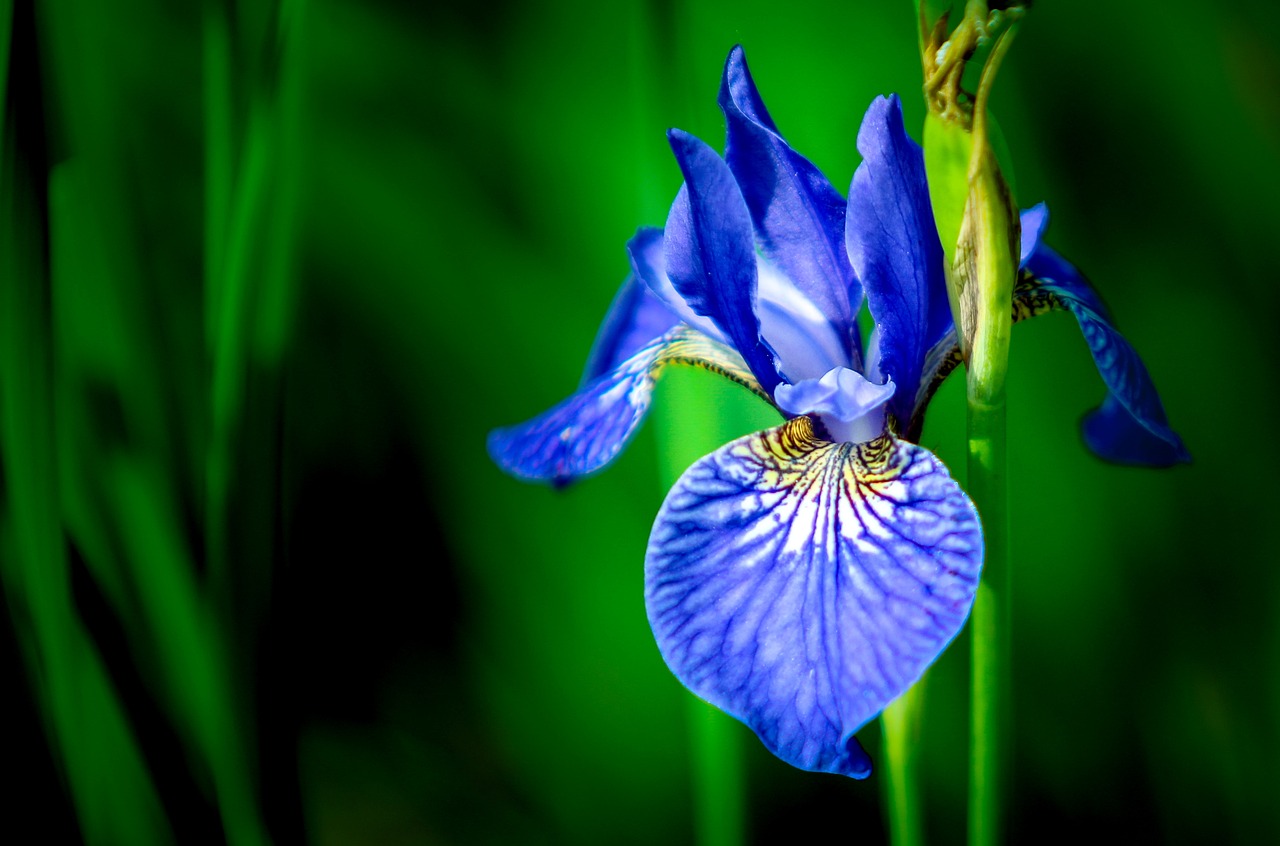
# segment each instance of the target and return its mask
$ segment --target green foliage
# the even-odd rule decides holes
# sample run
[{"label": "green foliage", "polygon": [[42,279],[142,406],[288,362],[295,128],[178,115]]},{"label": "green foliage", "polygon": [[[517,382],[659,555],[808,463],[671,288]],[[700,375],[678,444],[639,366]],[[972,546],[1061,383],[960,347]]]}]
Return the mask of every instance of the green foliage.
[{"label": "green foliage", "polygon": [[[0,572],[10,640],[7,689],[19,705],[6,825],[81,836],[88,842],[682,843],[692,829],[684,696],[659,659],[643,614],[641,560],[660,494],[653,424],[610,472],[562,492],[516,484],[487,462],[484,432],[536,413],[573,390],[598,320],[628,268],[623,245],[638,224],[660,225],[680,180],[662,132],[675,124],[719,145],[718,72],[731,45],[742,42],[778,126],[844,190],[854,172],[857,124],[874,94],[901,92],[909,128],[924,123],[911,9],[883,3],[487,4],[305,3],[48,3],[1,6],[8,82],[0,182]],[[1267,343],[1275,310],[1272,197],[1280,193],[1280,62],[1267,39],[1269,4],[1165,4],[1157,19],[1136,8],[1040,2],[1024,22],[991,98],[1019,167],[1019,203],[1049,202],[1051,243],[1089,273],[1148,366],[1197,463],[1165,474],[1104,467],[1087,457],[1073,420],[1103,392],[1071,318],[1047,317],[1014,329],[1007,387],[1017,754],[1010,837],[1030,840],[1048,813],[1066,838],[1104,830],[1173,842],[1280,840],[1272,794],[1280,741],[1280,572],[1271,564],[1269,521],[1277,506],[1264,434],[1280,426]],[[754,842],[799,841],[835,826],[874,842],[884,828],[879,787],[792,772],[745,739],[748,827]],[[930,844],[964,840],[968,649],[960,647],[932,669],[917,762]],[[963,387],[949,381],[933,404],[923,441],[963,476]]]}]

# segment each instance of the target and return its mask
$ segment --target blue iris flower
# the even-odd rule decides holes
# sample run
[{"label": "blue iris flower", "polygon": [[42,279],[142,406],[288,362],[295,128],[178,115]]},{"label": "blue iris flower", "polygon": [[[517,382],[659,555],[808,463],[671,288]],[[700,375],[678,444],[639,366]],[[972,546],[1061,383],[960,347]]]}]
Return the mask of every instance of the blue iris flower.
[{"label": "blue iris flower", "polygon": [[[920,149],[906,134],[897,97],[878,98],[867,111],[856,142],[862,157],[846,202],[819,170],[784,141],[755,88],[740,47],[726,63],[719,101],[728,125],[724,158],[692,135],[673,129],[668,137],[685,180],[663,229],[642,228],[628,245],[632,270],[608,312],[577,394],[525,424],[492,432],[488,449],[498,465],[519,478],[564,483],[599,470],[613,459],[639,428],[660,370],[673,363],[701,366],[735,380],[774,405],[787,418],[780,426],[730,442],[692,465],[669,492],[652,529],[645,560],[646,606],[659,649],[671,670],[692,692],[748,724],[775,755],[800,768],[865,778],[872,764],[853,734],[918,679],[961,629],[975,598],[983,557],[983,535],[974,505],[934,454],[916,444],[928,399],[960,360]],[[1188,459],[1167,420],[1146,370],[1079,272],[1040,241],[1047,214],[1039,207],[1024,213],[1020,277],[1012,306],[1016,319],[1062,308],[1075,314],[1109,392],[1083,425],[1086,442],[1097,454],[1116,462],[1164,465]],[[864,342],[856,321],[864,297],[876,328]]]}]

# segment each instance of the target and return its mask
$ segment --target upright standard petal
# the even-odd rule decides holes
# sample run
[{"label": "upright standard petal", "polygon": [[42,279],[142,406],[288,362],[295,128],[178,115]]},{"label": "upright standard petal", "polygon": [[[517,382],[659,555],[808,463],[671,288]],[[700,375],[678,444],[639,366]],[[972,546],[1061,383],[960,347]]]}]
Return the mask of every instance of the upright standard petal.
[{"label": "upright standard petal", "polygon": [[709,146],[690,134],[674,129],[669,132],[670,143],[686,180],[672,207],[665,230],[664,249],[667,273],[676,289],[695,313],[711,318],[720,327],[770,396],[779,379],[772,353],[761,340],[759,322],[755,311],[757,278],[755,245],[750,217],[739,188],[727,165]]},{"label": "upright standard petal", "polygon": [[648,410],[657,376],[667,364],[696,365],[720,374],[769,399],[736,351],[684,326],[677,326],[644,346],[614,370],[595,379],[559,405],[526,423],[491,431],[487,444],[492,459],[507,472],[522,479],[564,484],[594,472],[611,462],[632,438]]},{"label": "upright standard petal", "polygon": [[[725,159],[738,183],[760,240],[763,256],[826,318],[817,330],[830,333],[841,354],[830,365],[842,364],[861,370],[861,356],[855,315],[861,303],[861,289],[849,263],[844,242],[845,200],[820,171],[784,140],[768,113],[751,77],[742,47],[735,46],[727,59],[719,99],[727,124]],[[794,381],[820,375],[823,371],[787,376]]]},{"label": "upright standard petal", "polygon": [[1086,444],[1100,457],[1117,463],[1150,466],[1169,466],[1190,461],[1190,455],[1178,435],[1171,428],[1157,391],[1140,356],[1114,326],[1100,299],[1077,269],[1042,242],[1029,259],[1015,291],[1015,309],[1021,300],[1033,311],[1055,306],[1068,310],[1075,316],[1109,394],[1103,405],[1084,419],[1082,429]]},{"label": "upright standard petal", "polygon": [[694,464],[671,490],[655,522],[646,557],[646,605],[659,648],[670,668],[694,693],[749,725],[773,753],[794,766],[862,778],[870,773],[870,761],[852,735],[915,681],[961,628],[975,598],[983,552],[981,529],[972,503],[931,452],[888,435],[863,445],[829,443],[816,437],[810,419],[801,416],[777,428],[736,440]]},{"label": "upright standard petal", "polygon": [[942,249],[935,226],[925,174],[922,149],[906,135],[898,96],[878,97],[867,110],[856,143],[863,157],[852,182],[845,230],[849,257],[866,293],[869,307],[880,333],[879,370],[899,386],[889,408],[903,426],[911,418],[927,354],[953,325],[945,284]]}]

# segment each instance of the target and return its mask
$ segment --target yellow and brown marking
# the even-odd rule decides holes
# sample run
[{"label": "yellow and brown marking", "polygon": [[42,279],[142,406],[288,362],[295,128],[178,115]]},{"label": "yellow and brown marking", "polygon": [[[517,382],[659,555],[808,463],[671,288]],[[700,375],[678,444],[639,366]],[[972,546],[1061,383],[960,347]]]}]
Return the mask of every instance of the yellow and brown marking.
[{"label": "yellow and brown marking", "polygon": [[[1066,308],[1058,296],[1046,290],[1031,272],[1022,269],[1014,287],[1012,301],[1012,319],[1014,323],[1049,312]],[[959,345],[953,345],[948,349],[940,352],[939,363],[926,387],[918,397],[915,412],[906,431],[906,439],[917,443],[923,430],[925,412],[928,403],[942,383],[962,361]]]}]

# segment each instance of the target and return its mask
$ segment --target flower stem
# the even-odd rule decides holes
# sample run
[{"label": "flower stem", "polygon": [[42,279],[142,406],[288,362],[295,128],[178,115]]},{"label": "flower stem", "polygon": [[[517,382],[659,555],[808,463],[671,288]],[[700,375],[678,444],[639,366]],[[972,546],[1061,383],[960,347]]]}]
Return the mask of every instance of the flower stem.
[{"label": "flower stem", "polygon": [[968,843],[972,846],[987,846],[1001,842],[1011,730],[1010,637],[1010,574],[1008,544],[1005,431],[1006,425],[1003,384],[991,393],[983,394],[971,379],[968,402],[968,490],[982,517],[985,545],[983,575],[970,622],[972,637],[971,729]]},{"label": "flower stem", "polygon": [[887,774],[886,786],[891,845],[896,846],[915,846],[924,842],[922,807],[917,779],[917,754],[920,724],[923,714],[925,682],[924,677],[885,709],[881,716]]},{"label": "flower stem", "polygon": [[[741,846],[745,841],[745,781],[740,730],[735,720],[689,693],[686,709],[690,742],[691,790],[697,846]],[[692,463],[732,438],[735,405],[754,400],[733,394],[741,390],[708,373],[686,368],[670,368],[664,375],[654,406],[659,455],[658,459],[659,479],[664,495]]]},{"label": "flower stem", "polygon": [[700,846],[739,846],[745,842],[744,819],[744,784],[741,747],[736,736],[736,727],[730,718],[707,703],[690,695],[687,702],[691,738],[695,841]]}]

